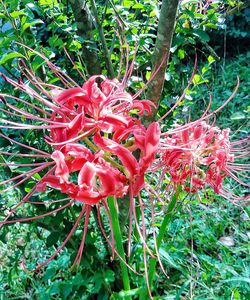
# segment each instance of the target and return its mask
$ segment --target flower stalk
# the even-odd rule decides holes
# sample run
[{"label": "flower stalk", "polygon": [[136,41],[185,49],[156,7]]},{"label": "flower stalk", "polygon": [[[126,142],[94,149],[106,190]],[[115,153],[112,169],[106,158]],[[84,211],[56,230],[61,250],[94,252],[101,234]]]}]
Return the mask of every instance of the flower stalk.
[{"label": "flower stalk", "polygon": [[[123,239],[120,227],[118,215],[116,198],[114,197],[108,197],[108,204],[112,221],[112,225],[115,241],[117,251],[119,255],[123,260],[120,260],[120,264],[122,277],[124,288],[126,291],[130,290],[130,286],[129,275],[127,267],[123,261],[127,261],[126,260],[125,252],[124,250],[123,243]],[[131,299],[130,297],[127,299]]]},{"label": "flower stalk", "polygon": [[167,209],[165,213],[165,216],[161,224],[156,240],[156,245],[157,249],[155,249],[154,253],[155,257],[151,257],[150,262],[149,260],[148,275],[148,287],[145,286],[142,290],[140,294],[139,300],[143,300],[147,298],[148,290],[149,289],[151,289],[153,282],[156,270],[157,261],[157,257],[156,255],[160,248],[163,240],[164,235],[167,229],[167,227],[172,217],[177,204],[180,191],[181,190],[177,188],[175,193],[172,197]]}]

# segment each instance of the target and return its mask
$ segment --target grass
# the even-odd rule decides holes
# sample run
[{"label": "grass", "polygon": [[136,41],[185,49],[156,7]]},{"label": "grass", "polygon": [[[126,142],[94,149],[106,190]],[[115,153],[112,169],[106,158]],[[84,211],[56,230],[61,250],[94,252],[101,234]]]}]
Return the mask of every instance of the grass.
[{"label": "grass", "polygon": [[[167,234],[165,246],[162,251],[163,259],[167,264],[169,277],[167,280],[161,279],[159,286],[169,299],[248,299],[250,295],[249,277],[250,273],[249,262],[249,223],[245,220],[250,218],[243,209],[232,204],[224,200],[219,199],[213,203],[202,203],[197,199],[186,204],[172,222]],[[223,243],[223,237],[228,237],[233,241],[234,245],[230,247]]]}]

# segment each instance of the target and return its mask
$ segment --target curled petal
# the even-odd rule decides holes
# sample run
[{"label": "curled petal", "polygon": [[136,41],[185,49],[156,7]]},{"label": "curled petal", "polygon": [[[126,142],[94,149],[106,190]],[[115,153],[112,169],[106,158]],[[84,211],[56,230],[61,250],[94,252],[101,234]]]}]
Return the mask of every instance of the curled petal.
[{"label": "curled petal", "polygon": [[131,109],[137,109],[139,110],[138,115],[143,115],[145,111],[146,111],[149,116],[152,112],[152,107],[155,107],[154,103],[152,101],[146,100],[134,100]]},{"label": "curled petal", "polygon": [[72,88],[64,90],[58,95],[55,97],[55,101],[59,103],[66,104],[69,100],[73,101],[78,104],[84,105],[89,104],[89,100],[88,96],[86,92],[83,88],[77,87],[73,88]]},{"label": "curled petal", "polygon": [[51,156],[52,159],[56,162],[56,166],[55,175],[60,178],[60,182],[63,183],[65,182],[68,183],[69,175],[69,171],[67,165],[65,161],[65,157],[64,157],[63,153],[57,150],[56,151],[55,150]]},{"label": "curled petal", "polygon": [[90,189],[92,185],[93,187],[93,179],[96,173],[96,169],[94,164],[89,162],[86,162],[80,171],[78,177],[78,185],[81,187],[79,188],[85,187],[89,187]]},{"label": "curled petal", "polygon": [[146,132],[145,141],[145,153],[143,158],[145,163],[148,165],[151,164],[154,159],[155,155],[158,150],[158,148],[160,141],[160,127],[158,123],[156,122],[154,122],[150,124]]},{"label": "curled petal", "polygon": [[98,146],[104,150],[108,151],[118,156],[124,166],[128,171],[130,175],[130,177],[132,177],[138,173],[138,163],[136,159],[129,150],[115,142],[109,139],[101,137],[100,133],[96,133],[93,139],[97,146]]}]

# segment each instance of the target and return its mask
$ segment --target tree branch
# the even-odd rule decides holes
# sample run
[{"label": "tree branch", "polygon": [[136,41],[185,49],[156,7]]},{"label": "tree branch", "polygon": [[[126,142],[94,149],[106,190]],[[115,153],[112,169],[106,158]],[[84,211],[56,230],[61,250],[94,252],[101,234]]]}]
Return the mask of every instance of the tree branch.
[{"label": "tree branch", "polygon": [[84,40],[82,44],[82,54],[87,70],[88,75],[101,74],[101,68],[97,53],[97,46],[94,40],[93,33],[93,27],[91,14],[86,4],[86,0],[70,0],[71,5],[72,9],[77,25],[78,35]]},{"label": "tree branch", "polygon": [[108,75],[110,78],[114,78],[115,76],[114,71],[111,60],[107,45],[103,30],[102,25],[98,16],[98,12],[96,6],[95,0],[90,0],[91,6],[94,16],[97,29],[98,30],[102,45],[103,49],[105,62],[108,73]]},{"label": "tree branch", "polygon": [[171,45],[175,26],[176,14],[179,1],[177,0],[163,0],[162,3],[159,20],[157,36],[154,52],[151,59],[152,65],[152,73],[156,72],[152,80],[150,81],[146,95],[147,99],[151,100],[155,104],[156,108],[151,116],[144,119],[145,126],[154,120],[157,113],[157,110],[159,105],[163,87],[165,76],[167,66],[169,57],[169,52]]}]

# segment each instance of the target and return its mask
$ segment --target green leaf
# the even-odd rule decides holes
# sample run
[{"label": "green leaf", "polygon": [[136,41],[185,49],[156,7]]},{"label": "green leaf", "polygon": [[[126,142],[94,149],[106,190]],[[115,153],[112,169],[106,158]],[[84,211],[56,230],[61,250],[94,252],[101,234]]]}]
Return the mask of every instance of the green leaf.
[{"label": "green leaf", "polygon": [[138,295],[140,294],[142,289],[140,288],[136,288],[134,289],[133,289],[125,291],[120,291],[119,294],[119,298],[120,296],[122,300],[123,299],[127,297],[132,296]]},{"label": "green leaf", "polygon": [[172,267],[176,269],[181,270],[181,266],[179,264],[175,263],[175,262],[172,258],[164,249],[160,248],[160,249],[159,253],[161,258]]},{"label": "green leaf", "polygon": [[180,59],[184,59],[185,57],[185,53],[184,49],[179,49],[178,52],[178,56]]},{"label": "green leaf", "polygon": [[140,9],[144,8],[144,5],[140,3],[136,3],[135,6],[134,4],[132,8],[136,9]]},{"label": "green leaf", "polygon": [[26,15],[24,11],[15,11],[11,13],[10,12],[10,16],[13,18],[15,18],[22,15]]},{"label": "green leaf", "polygon": [[47,238],[46,241],[46,245],[49,247],[55,244],[56,244],[56,243],[58,240],[60,235],[58,231],[56,231],[52,232]]},{"label": "green leaf", "polygon": [[241,112],[236,112],[231,115],[231,120],[242,120],[246,118],[245,114]]},{"label": "green leaf", "polygon": [[151,71],[146,71],[146,80],[150,80],[149,79],[151,75]]},{"label": "green leaf", "polygon": [[213,56],[209,55],[208,57],[208,61],[210,65],[211,64],[215,62],[215,60]]},{"label": "green leaf", "polygon": [[210,69],[209,66],[204,66],[202,69],[202,76],[204,74]]},{"label": "green leaf", "polygon": [[235,291],[234,289],[233,296],[234,298],[232,299],[240,299],[241,298],[240,295],[239,291],[236,289]]},{"label": "green leaf", "polygon": [[46,281],[53,278],[54,277],[56,273],[56,269],[53,267],[49,268],[48,268],[45,273],[43,277],[43,280]]},{"label": "green leaf", "polygon": [[209,28],[216,29],[218,28],[215,24],[211,23],[208,23],[204,24],[204,26]]},{"label": "green leaf", "polygon": [[58,36],[52,36],[54,37],[50,37],[48,41],[50,46],[53,47],[59,47],[63,45],[64,43],[62,39],[58,38]]},{"label": "green leaf", "polygon": [[43,293],[40,291],[39,290],[39,295],[38,300],[45,300],[49,299],[49,297],[48,293]]},{"label": "green leaf", "polygon": [[25,56],[20,53],[16,52],[13,52],[3,55],[2,59],[0,61],[0,65],[3,64],[4,64],[9,60],[11,60],[15,58],[25,58]]},{"label": "green leaf", "polygon": [[33,188],[36,183],[35,181],[30,180],[25,186],[25,191],[26,193],[30,192],[32,188]]},{"label": "green leaf", "polygon": [[39,5],[43,6],[47,6],[52,7],[56,5],[58,5],[58,1],[56,0],[39,0]]},{"label": "green leaf", "polygon": [[32,179],[33,178],[37,180],[40,180],[41,179],[41,175],[40,177],[39,173],[35,173],[37,174],[32,175]]},{"label": "green leaf", "polygon": [[193,35],[196,36],[197,36],[202,40],[206,42],[209,42],[210,41],[210,37],[209,36],[206,32],[202,30],[196,29],[197,30],[193,30]]},{"label": "green leaf", "polygon": [[115,275],[113,271],[111,270],[107,270],[105,273],[105,281],[108,282],[114,282],[115,278]]},{"label": "green leaf", "polygon": [[6,161],[3,156],[4,155],[0,155],[0,161],[1,163],[5,163]]},{"label": "green leaf", "polygon": [[49,291],[50,295],[60,294],[60,292],[59,283],[57,282],[55,283],[53,284],[55,285],[52,285]]},{"label": "green leaf", "polygon": [[65,299],[69,299],[66,297],[68,297],[72,290],[72,285],[68,283],[61,283],[60,285],[61,295],[62,293],[62,298],[63,300]]},{"label": "green leaf", "polygon": [[202,77],[200,75],[196,74],[195,74],[192,82],[194,83],[192,84],[199,85],[203,83],[210,82],[206,79],[202,79]]},{"label": "green leaf", "polygon": [[26,23],[22,26],[22,30],[24,31],[29,28],[37,24],[41,24],[45,23],[41,20],[36,20],[32,22],[29,22],[31,23],[25,22]]},{"label": "green leaf", "polygon": [[234,277],[230,279],[224,280],[222,281],[225,282],[236,282],[234,281],[239,282],[245,282],[249,284],[250,284],[250,278],[242,277],[238,276],[240,277]]},{"label": "green leaf", "polygon": [[193,83],[196,84],[198,84],[200,82],[201,78],[201,76],[197,74],[195,74],[193,79]]}]

